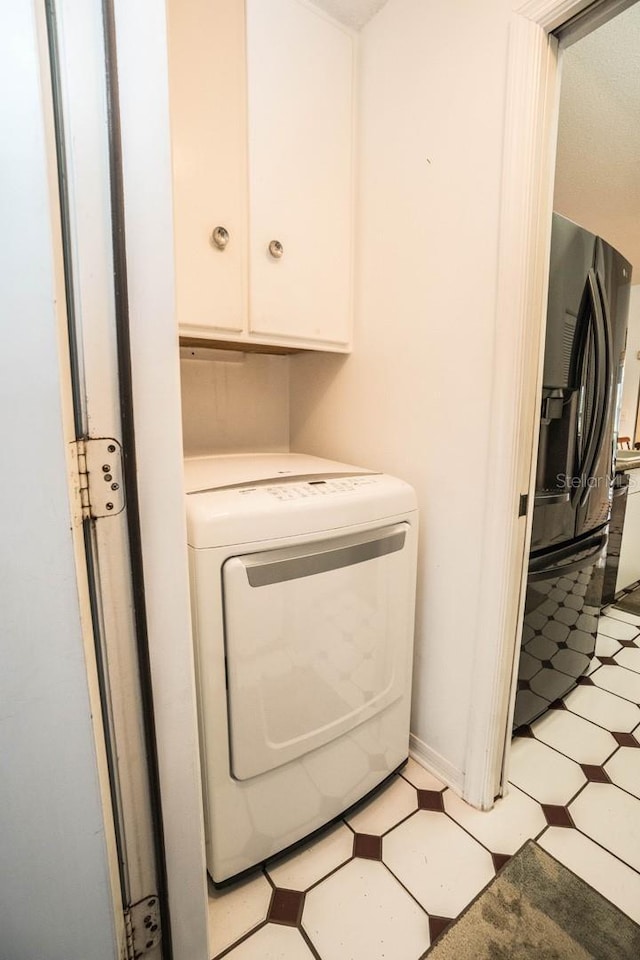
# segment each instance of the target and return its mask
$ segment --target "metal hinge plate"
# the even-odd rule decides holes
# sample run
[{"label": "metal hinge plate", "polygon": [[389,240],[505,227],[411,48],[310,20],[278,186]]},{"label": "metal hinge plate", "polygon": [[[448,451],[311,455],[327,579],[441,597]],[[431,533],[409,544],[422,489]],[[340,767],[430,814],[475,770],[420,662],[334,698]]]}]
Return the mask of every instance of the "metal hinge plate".
[{"label": "metal hinge plate", "polygon": [[74,465],[74,483],[77,503],[83,519],[115,516],[123,510],[125,505],[121,445],[113,438],[83,438],[71,443]]},{"label": "metal hinge plate", "polygon": [[125,909],[125,919],[127,950],[127,960],[136,960],[150,951],[161,942],[161,933],[159,903],[157,895],[151,895]]}]

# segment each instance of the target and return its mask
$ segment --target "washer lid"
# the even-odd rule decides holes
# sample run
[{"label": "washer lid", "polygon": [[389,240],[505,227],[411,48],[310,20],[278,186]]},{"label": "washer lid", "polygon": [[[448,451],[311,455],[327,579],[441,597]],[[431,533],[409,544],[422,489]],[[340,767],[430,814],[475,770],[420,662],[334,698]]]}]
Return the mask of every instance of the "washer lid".
[{"label": "washer lid", "polygon": [[231,455],[216,455],[186,458],[184,462],[185,488],[186,494],[265,481],[275,481],[282,482],[291,479],[331,475],[335,476],[367,474],[373,472],[364,468],[302,454],[290,453],[248,453]]}]

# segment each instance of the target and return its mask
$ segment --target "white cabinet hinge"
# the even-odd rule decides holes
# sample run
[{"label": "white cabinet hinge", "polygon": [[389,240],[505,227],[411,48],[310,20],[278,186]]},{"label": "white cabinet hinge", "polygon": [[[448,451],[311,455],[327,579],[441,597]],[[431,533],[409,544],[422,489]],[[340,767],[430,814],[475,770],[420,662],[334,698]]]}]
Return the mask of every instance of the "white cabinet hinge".
[{"label": "white cabinet hinge", "polygon": [[125,505],[122,462],[122,449],[118,441],[112,438],[87,438],[74,441],[71,445],[71,454],[73,466],[72,481],[76,511],[81,519],[115,516],[123,510]]},{"label": "white cabinet hinge", "polygon": [[126,933],[126,960],[138,960],[160,943],[161,939],[161,933],[159,904],[157,895],[151,895],[126,908],[124,914]]}]

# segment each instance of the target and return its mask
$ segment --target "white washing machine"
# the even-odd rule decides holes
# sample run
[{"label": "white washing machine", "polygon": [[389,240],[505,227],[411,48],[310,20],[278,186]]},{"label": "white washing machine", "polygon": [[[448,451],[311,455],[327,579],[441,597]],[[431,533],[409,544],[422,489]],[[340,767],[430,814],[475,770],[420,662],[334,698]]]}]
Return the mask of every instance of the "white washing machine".
[{"label": "white washing machine", "polygon": [[332,820],[378,785],[407,758],[414,621],[418,509],[412,488],[399,479],[348,465],[297,454],[194,457],[185,461],[188,538],[202,758],[208,869],[215,883],[221,883],[292,845]]}]

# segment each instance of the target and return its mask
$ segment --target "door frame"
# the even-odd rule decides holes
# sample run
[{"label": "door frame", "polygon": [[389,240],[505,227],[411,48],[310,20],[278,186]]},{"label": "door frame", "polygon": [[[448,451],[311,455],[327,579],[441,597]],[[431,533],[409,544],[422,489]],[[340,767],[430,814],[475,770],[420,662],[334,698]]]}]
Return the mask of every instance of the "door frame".
[{"label": "door frame", "polygon": [[166,18],[165,5],[154,0],[102,0],[112,6],[117,60],[117,94],[119,105],[123,221],[119,225],[126,237],[126,264],[134,424],[150,671],[152,686],[172,948],[174,960],[208,960],[208,907],[203,813],[193,649],[192,645],[184,489],[178,332],[175,320],[171,154],[169,119]]},{"label": "door frame", "polygon": [[[164,5],[150,0],[52,0],[49,11],[55,28],[58,93],[64,132],[64,184],[69,215],[67,260],[73,265],[70,301],[78,322],[74,326],[81,388],[75,391],[86,407],[74,434],[123,440],[127,503],[124,511],[92,521],[97,572],[93,627],[99,627],[102,684],[89,672],[92,691],[99,700],[94,718],[98,731],[112,735],[115,748],[108,775],[113,792],[104,794],[105,811],[116,820],[120,849],[109,833],[113,888],[118,934],[123,942],[135,934],[135,912],[125,921],[122,908],[159,893],[163,926],[161,943],[152,952],[179,960],[208,960],[207,893],[184,514],[178,346],[173,299],[173,246]],[[126,523],[138,504],[143,557],[134,585],[130,582],[136,522]],[[71,464],[70,479],[80,531],[79,475]],[[148,647],[153,697],[145,696],[146,680],[145,643]],[[161,804],[148,782],[158,770]],[[133,383],[126,382],[130,352]],[[129,314],[118,328],[117,312]],[[100,754],[101,769],[107,769],[107,759]],[[121,328],[128,327],[129,345]]]},{"label": "door frame", "polygon": [[[141,528],[150,634],[150,658],[156,708],[156,722],[175,960],[205,957],[207,908],[195,693],[190,628],[183,493],[178,343],[174,312],[170,147],[165,8],[149,0],[133,4],[114,0],[119,65],[127,261],[132,322],[131,341],[141,512]],[[551,32],[590,5],[588,0],[531,0],[516,7],[510,23],[496,305],[490,462],[501,464],[485,507],[483,566],[487,578],[479,610],[474,669],[477,680],[467,740],[464,799],[486,809],[505,788],[528,549],[532,515],[518,516],[519,495],[531,493],[537,442],[535,427],[542,355],[560,73],[557,42]]]},{"label": "door frame", "polygon": [[[94,438],[110,438],[124,448],[126,462],[131,444],[123,443],[123,408],[119,384],[123,373],[117,350],[115,271],[111,248],[112,220],[109,192],[109,158],[104,56],[103,11],[99,1],[48,0],[46,13],[55,147],[50,148],[55,172],[63,259],[61,290],[66,295],[69,380],[72,392],[74,434],[69,449],[74,521],[81,535],[85,580],[89,591],[102,716],[111,785],[111,802],[116,828],[122,911],[150,896],[162,898],[161,850],[149,772],[153,735],[149,728],[138,642],[140,601],[136,601],[132,572],[131,517],[134,500],[129,469],[112,489],[126,488],[126,496],[109,517],[99,512],[100,490],[96,481],[88,498],[94,506],[83,511],[79,468],[85,444],[95,443]],[[94,474],[89,466],[89,485]],[[120,472],[114,460],[113,473]],[[97,441],[102,452],[107,446]]]},{"label": "door frame", "polygon": [[[538,436],[536,430],[538,398],[541,389],[555,164],[561,73],[561,45],[552,33],[582,13],[581,36],[630,5],[629,0],[606,0],[593,5],[592,0],[530,0],[514,9],[509,32],[494,350],[494,375],[489,463],[498,464],[485,512],[482,568],[487,580],[482,584],[474,672],[477,679],[467,741],[464,798],[476,807],[489,810],[495,798],[507,792],[507,776],[526,585],[527,557],[530,543]],[[528,497],[526,515],[518,516],[522,494]]]}]

